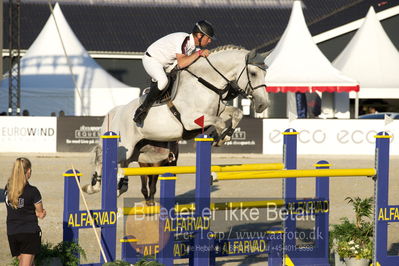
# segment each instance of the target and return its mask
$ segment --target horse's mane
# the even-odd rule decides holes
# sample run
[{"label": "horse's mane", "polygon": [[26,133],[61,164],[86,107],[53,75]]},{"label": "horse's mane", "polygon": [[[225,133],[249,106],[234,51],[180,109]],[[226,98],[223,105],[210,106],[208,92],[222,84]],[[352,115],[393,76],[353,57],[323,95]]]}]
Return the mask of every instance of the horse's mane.
[{"label": "horse's mane", "polygon": [[[236,51],[239,53],[243,53],[248,52],[245,48],[240,46],[229,44],[230,45],[226,45],[220,46],[210,50],[210,55],[214,55],[216,57],[220,56],[221,57],[223,56],[222,52],[231,51]],[[209,64],[204,60],[198,60],[197,63],[192,65],[191,68],[203,68],[207,69],[209,68]],[[226,62],[226,60],[220,60],[221,62],[219,63],[224,65]]]},{"label": "horse's mane", "polygon": [[209,51],[212,53],[216,53],[221,51],[230,50],[247,50],[244,47],[230,44],[226,45],[225,45],[217,47]]}]

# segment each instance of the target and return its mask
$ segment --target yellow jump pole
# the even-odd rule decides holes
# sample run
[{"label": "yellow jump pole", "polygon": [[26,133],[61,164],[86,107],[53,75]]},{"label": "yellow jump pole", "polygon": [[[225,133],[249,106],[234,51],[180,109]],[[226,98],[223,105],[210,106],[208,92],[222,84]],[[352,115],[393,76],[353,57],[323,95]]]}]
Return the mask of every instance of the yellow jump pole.
[{"label": "yellow jump pole", "polygon": [[[158,175],[166,173],[177,174],[192,174],[196,172],[196,166],[171,166],[169,167],[152,167],[130,168],[122,168],[119,170],[122,175],[127,176],[152,175]],[[215,165],[211,166],[211,172],[234,172],[239,171],[272,170],[280,170],[284,168],[284,165],[281,163],[270,163],[268,164],[252,164],[230,165]]]},{"label": "yellow jump pole", "polygon": [[241,172],[237,172],[217,173],[217,180],[231,180],[254,179],[264,179],[287,178],[294,178],[317,177],[332,177],[355,176],[375,176],[377,171],[373,168],[365,168],[363,169],[319,169],[315,170],[311,169],[307,170],[291,170],[269,171],[261,171]]}]

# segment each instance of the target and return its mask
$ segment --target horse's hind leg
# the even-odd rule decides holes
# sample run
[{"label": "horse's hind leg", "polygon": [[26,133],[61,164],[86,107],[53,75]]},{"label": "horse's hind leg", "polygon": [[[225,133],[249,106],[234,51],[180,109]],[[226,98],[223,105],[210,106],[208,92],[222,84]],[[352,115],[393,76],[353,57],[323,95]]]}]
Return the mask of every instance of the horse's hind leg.
[{"label": "horse's hind leg", "polygon": [[97,145],[93,150],[94,158],[93,162],[95,166],[95,170],[92,176],[91,183],[82,186],[82,190],[88,194],[92,194],[100,191],[101,189],[101,185],[102,165],[102,149],[101,145]]},{"label": "horse's hind leg", "polygon": [[150,175],[149,178],[149,185],[150,191],[149,198],[147,202],[148,207],[149,206],[153,206],[155,205],[154,196],[156,192],[156,187],[158,179],[158,175]]},{"label": "horse's hind leg", "polygon": [[[154,186],[153,182],[155,176],[157,181],[158,176],[150,175],[142,175],[141,178],[141,182],[142,188],[141,186],[141,191],[146,201],[146,203],[148,206],[152,206],[155,204],[154,201],[154,195],[156,191],[156,180]],[[139,162],[139,166],[142,167],[148,167],[155,166],[152,164]],[[148,182],[149,191],[151,192],[148,192],[147,184]]]},{"label": "horse's hind leg", "polygon": [[91,182],[88,184],[82,186],[82,190],[86,193],[89,194],[93,194],[99,192],[101,189],[101,176],[97,174],[97,170],[92,176]]},{"label": "horse's hind leg", "polygon": [[148,201],[149,199],[148,191],[147,186],[147,180],[149,179],[148,176],[142,175],[141,178],[141,182],[142,188],[141,186],[141,191],[143,195],[145,200]]}]

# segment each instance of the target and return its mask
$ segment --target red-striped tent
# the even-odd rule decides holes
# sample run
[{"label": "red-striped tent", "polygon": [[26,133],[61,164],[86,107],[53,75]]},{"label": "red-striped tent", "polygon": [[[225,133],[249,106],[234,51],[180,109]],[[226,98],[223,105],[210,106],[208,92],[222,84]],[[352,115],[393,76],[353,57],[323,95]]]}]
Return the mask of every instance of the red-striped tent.
[{"label": "red-striped tent", "polygon": [[359,91],[359,83],[355,80],[341,73],[338,69],[334,68],[330,61],[322,54],[313,40],[305,21],[300,1],[294,1],[292,12],[286,29],[274,50],[266,57],[265,64],[269,67],[265,79],[268,92],[303,92],[342,92]]}]

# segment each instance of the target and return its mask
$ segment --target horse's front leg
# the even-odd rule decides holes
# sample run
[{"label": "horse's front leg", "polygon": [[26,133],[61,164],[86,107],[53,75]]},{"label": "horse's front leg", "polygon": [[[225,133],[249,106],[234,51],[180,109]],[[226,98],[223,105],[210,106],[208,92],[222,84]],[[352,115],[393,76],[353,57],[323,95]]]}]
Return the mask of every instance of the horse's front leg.
[{"label": "horse's front leg", "polygon": [[[241,120],[243,116],[243,111],[238,108],[231,106],[226,106],[225,110],[220,114],[220,118],[222,119],[224,126],[221,131],[221,134],[219,134],[219,139],[217,142],[216,146],[220,146],[224,144],[226,142],[230,141],[235,130]],[[231,119],[231,124],[230,126],[226,126],[226,122]]]},{"label": "horse's front leg", "polygon": [[226,124],[224,120],[222,118],[218,117],[213,117],[210,119],[211,117],[208,117],[209,122],[207,124],[205,119],[205,124],[214,126],[215,130],[210,133],[210,135],[214,140],[214,141],[218,147],[217,143],[219,142],[221,136],[224,129],[226,129]]}]

